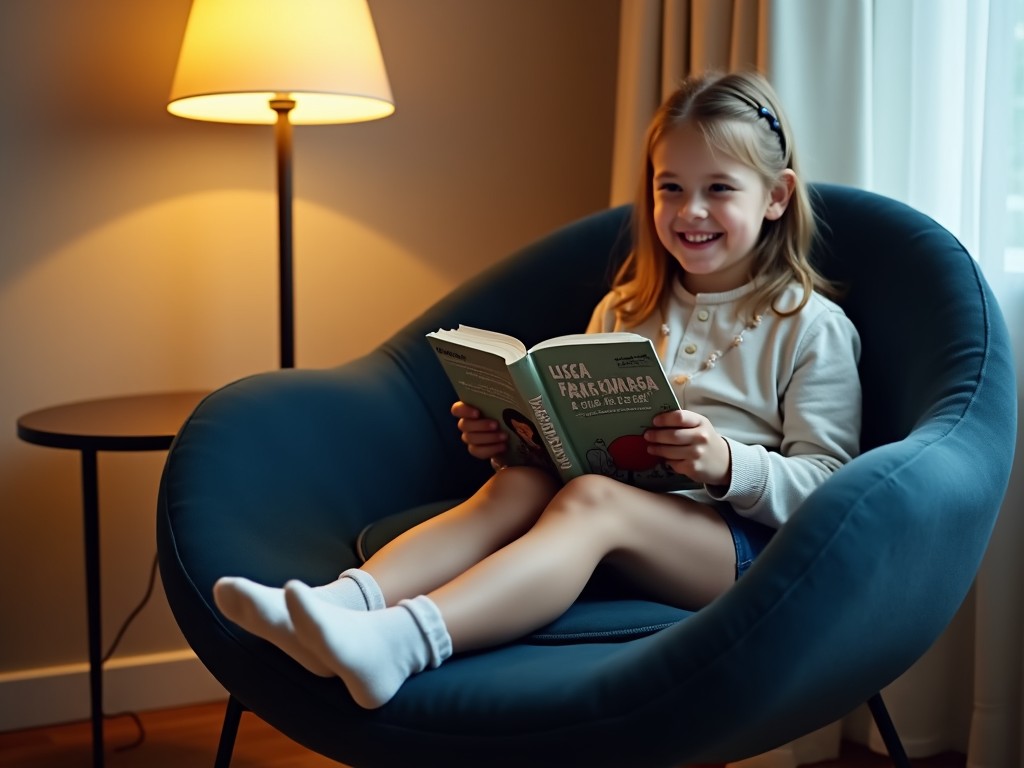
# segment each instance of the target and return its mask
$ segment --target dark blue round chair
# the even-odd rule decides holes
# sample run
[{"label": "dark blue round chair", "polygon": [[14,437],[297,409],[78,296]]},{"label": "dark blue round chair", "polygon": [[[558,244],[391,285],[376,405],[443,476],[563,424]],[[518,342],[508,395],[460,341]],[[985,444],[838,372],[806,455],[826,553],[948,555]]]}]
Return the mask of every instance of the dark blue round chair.
[{"label": "dark blue round chair", "polygon": [[490,469],[467,455],[447,410],[455,397],[423,334],[463,323],[514,333],[529,345],[552,335],[580,331],[629,245],[628,208],[611,209],[567,226],[490,269],[440,302],[366,357],[333,369],[275,371],[240,380],[208,396],[184,425],[168,456],[159,494],[158,539],[161,572],[169,603],[189,644],[231,695],[218,761],[227,766],[240,713],[245,707],[286,735],[315,751],[352,766],[661,766],[733,760],[764,752],[841,717],[879,692],[923,654],[948,624],[972,583],[996,519],[1012,463],[1016,414],[1015,382],[1005,323],[976,263],[955,238],[929,218],[893,200],[848,188],[818,185],[812,190],[823,233],[815,255],[825,274],[848,286],[842,304],[862,335],[863,453],[810,496],[736,587],[694,615],[605,588],[599,574],[583,598],[562,618],[530,637],[492,650],[453,658],[439,669],[413,677],[387,706],[370,712],[355,706],[340,681],[312,676],[279,651],[222,618],[211,600],[212,583],[229,573],[280,586],[289,578],[324,583],[404,527],[475,491]]}]

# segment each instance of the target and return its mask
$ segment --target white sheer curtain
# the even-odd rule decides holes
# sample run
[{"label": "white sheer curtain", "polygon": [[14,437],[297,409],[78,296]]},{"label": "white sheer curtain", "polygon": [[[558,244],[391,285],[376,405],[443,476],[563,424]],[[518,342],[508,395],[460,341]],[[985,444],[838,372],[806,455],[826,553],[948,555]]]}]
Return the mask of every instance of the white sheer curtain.
[{"label": "white sheer curtain", "polygon": [[[1024,177],[1019,121],[1014,129],[1013,112],[1024,99],[1019,51],[1024,33],[1022,0],[851,0],[823,3],[812,0],[776,0],[771,8],[768,71],[791,115],[809,178],[845,183],[881,192],[923,210],[951,230],[980,261],[999,298],[1014,340],[1020,382],[1024,349],[1024,273],[1017,271],[1010,238],[1021,234],[1011,228],[1011,218],[1023,205],[1010,184]],[[971,768],[1011,768],[1024,762],[1022,703],[1024,699],[1024,532],[1024,449],[1019,429],[1016,469],[995,535],[972,595],[948,631],[928,654],[884,694],[911,756],[951,749],[966,752]],[[866,717],[850,718],[844,732],[883,750]]]}]

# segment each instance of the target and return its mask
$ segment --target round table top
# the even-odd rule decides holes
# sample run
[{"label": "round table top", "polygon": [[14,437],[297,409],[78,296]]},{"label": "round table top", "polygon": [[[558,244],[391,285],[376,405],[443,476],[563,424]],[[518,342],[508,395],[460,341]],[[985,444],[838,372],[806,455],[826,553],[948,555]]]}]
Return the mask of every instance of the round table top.
[{"label": "round table top", "polygon": [[169,448],[179,429],[207,392],[203,391],[187,391],[123,396],[77,402],[42,409],[23,415],[17,421],[17,434],[22,440],[42,446],[86,450],[121,451],[163,450]]}]

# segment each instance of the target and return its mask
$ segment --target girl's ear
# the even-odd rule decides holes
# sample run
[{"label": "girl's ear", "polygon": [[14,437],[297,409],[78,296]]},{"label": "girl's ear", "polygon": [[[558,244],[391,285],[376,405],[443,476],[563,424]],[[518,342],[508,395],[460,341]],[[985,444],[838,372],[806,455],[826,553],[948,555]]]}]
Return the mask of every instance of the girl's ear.
[{"label": "girl's ear", "polygon": [[785,169],[769,192],[769,203],[763,217],[768,220],[777,220],[783,215],[792,196],[796,183],[796,177],[793,169]]}]

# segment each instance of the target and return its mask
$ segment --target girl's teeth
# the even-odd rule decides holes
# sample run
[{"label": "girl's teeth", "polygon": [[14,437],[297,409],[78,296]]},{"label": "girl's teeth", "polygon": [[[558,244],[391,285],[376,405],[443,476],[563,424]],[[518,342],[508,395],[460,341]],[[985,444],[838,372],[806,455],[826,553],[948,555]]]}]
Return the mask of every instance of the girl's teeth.
[{"label": "girl's teeth", "polygon": [[704,243],[716,238],[718,234],[703,233],[698,234],[684,234],[683,236],[686,241],[697,244]]}]

